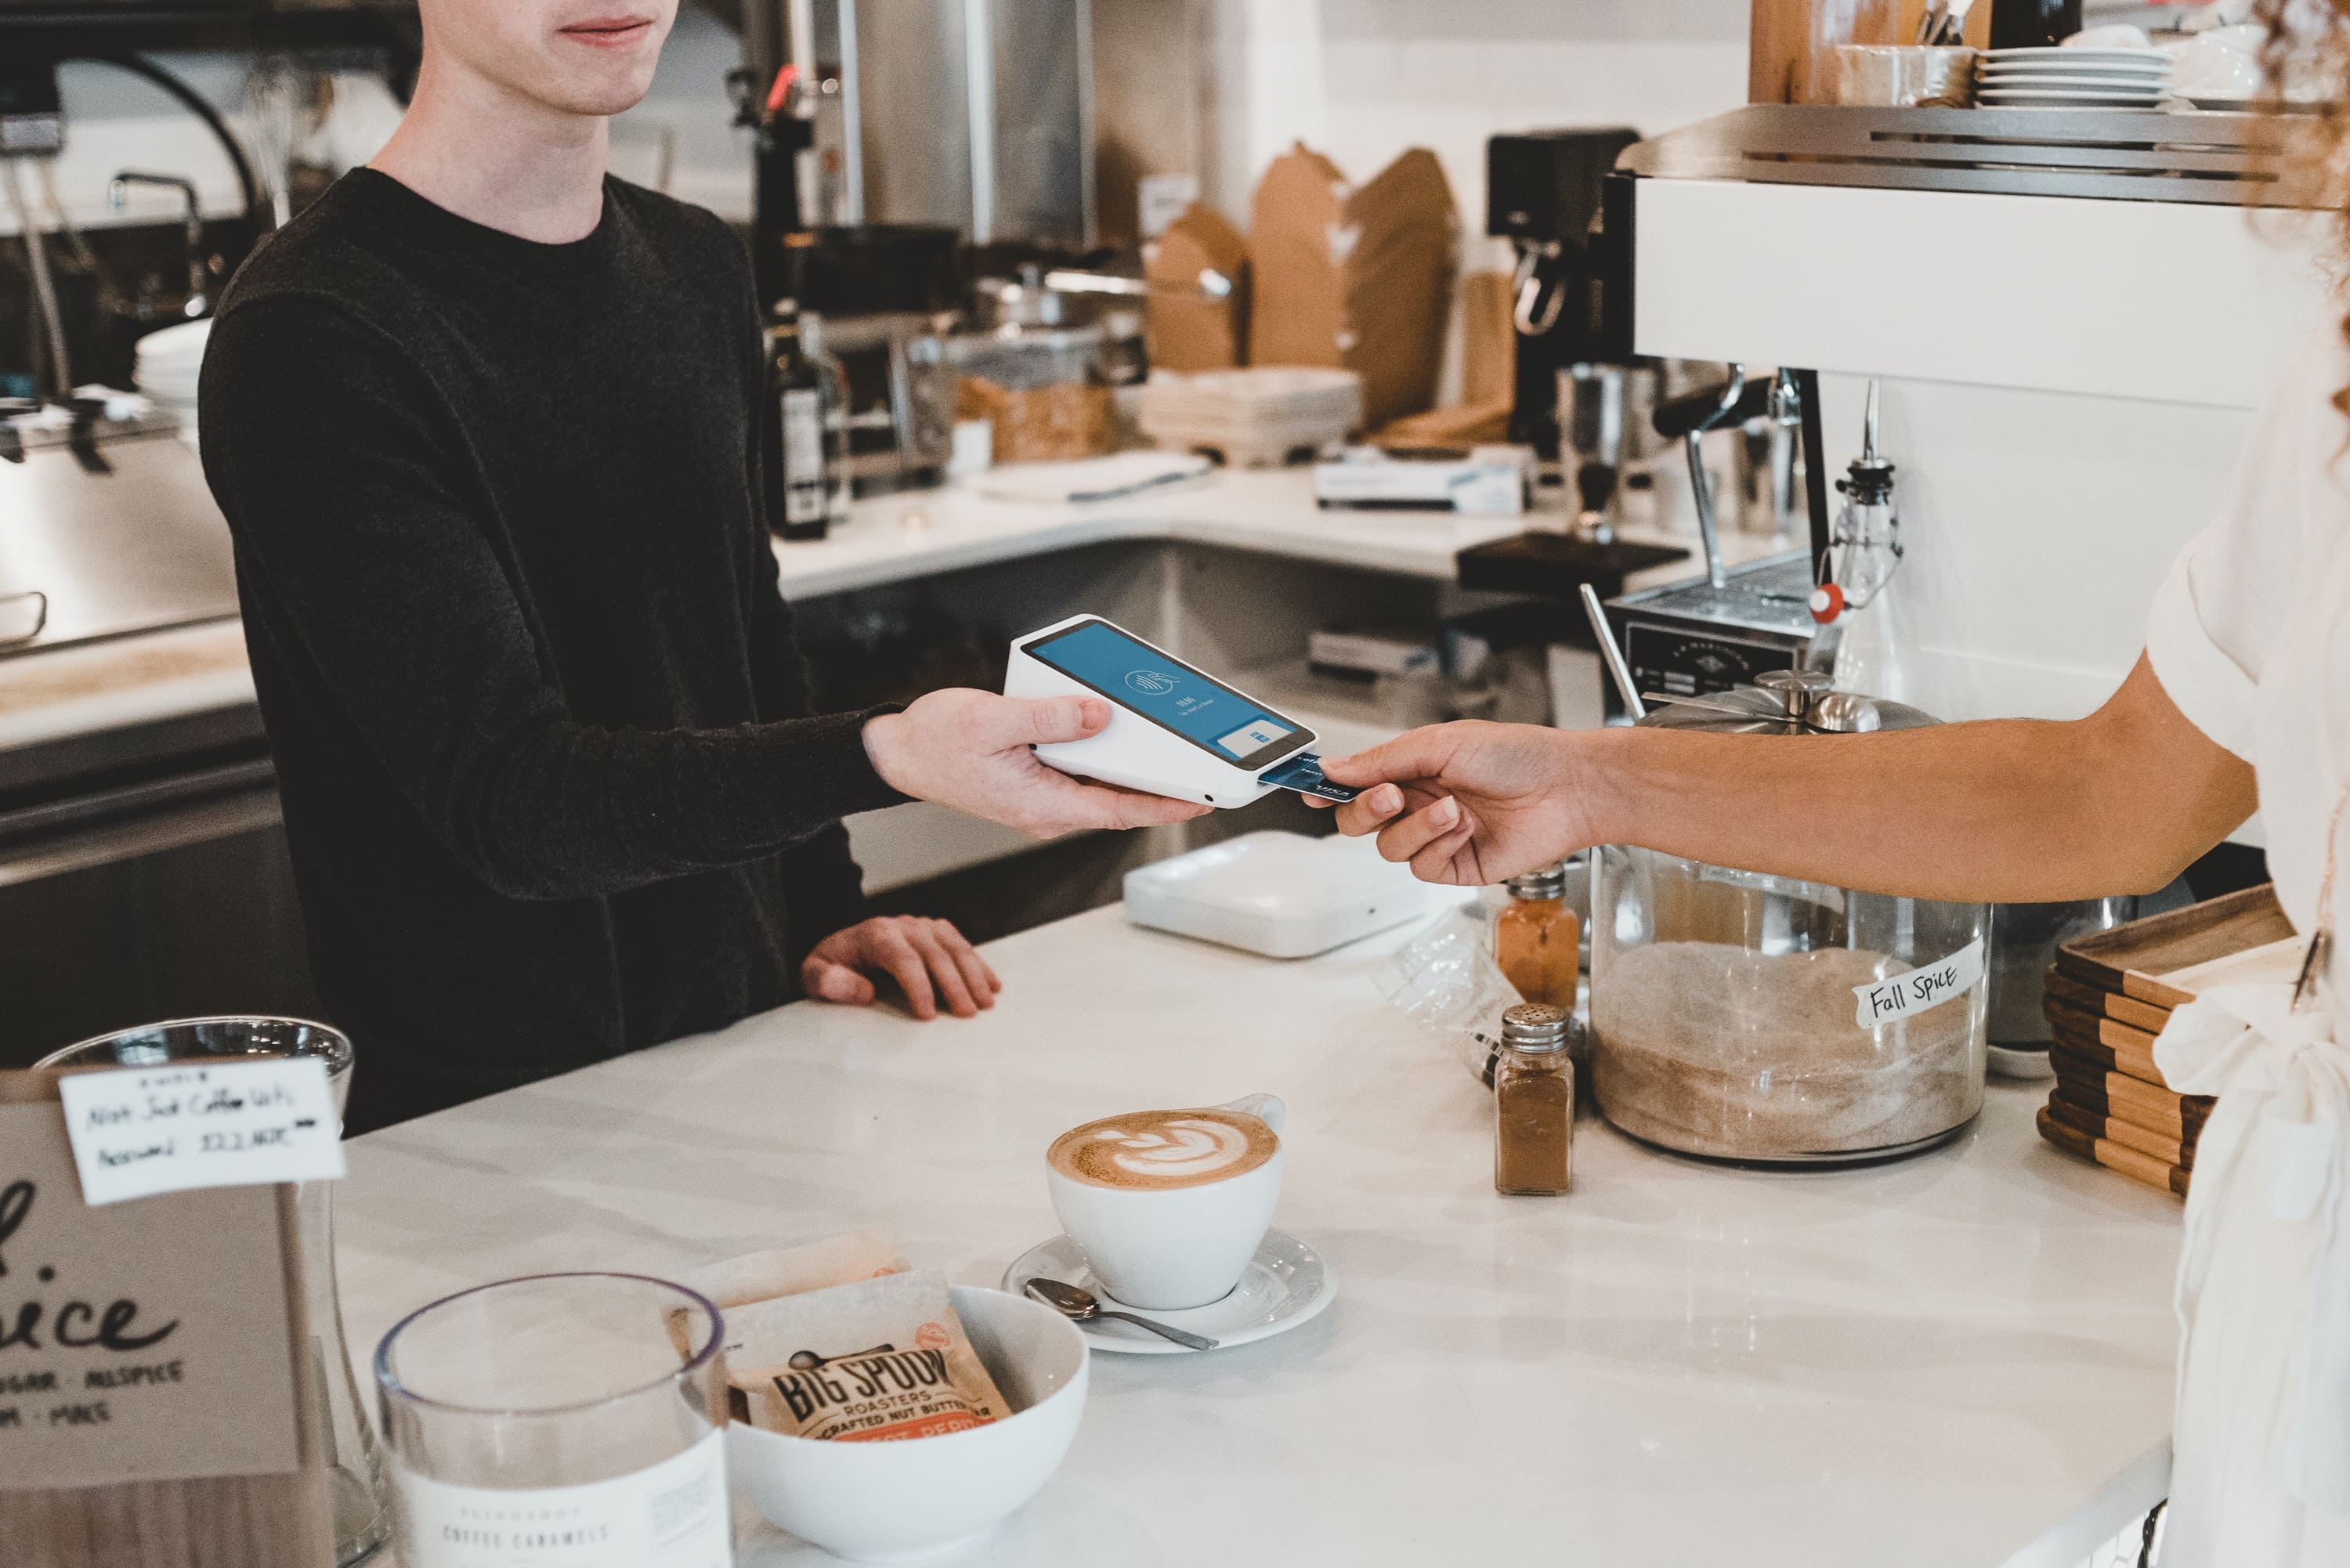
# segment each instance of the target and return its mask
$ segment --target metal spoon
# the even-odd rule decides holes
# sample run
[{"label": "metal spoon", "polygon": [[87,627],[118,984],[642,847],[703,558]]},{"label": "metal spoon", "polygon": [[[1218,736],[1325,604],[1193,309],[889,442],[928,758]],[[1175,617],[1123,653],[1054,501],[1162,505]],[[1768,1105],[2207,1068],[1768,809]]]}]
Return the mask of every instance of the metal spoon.
[{"label": "metal spoon", "polygon": [[1060,1281],[1039,1277],[1028,1280],[1024,1287],[1026,1293],[1076,1322],[1083,1323],[1099,1318],[1114,1319],[1135,1324],[1191,1349],[1202,1351],[1217,1349],[1220,1342],[1128,1313],[1104,1308],[1090,1292]]}]

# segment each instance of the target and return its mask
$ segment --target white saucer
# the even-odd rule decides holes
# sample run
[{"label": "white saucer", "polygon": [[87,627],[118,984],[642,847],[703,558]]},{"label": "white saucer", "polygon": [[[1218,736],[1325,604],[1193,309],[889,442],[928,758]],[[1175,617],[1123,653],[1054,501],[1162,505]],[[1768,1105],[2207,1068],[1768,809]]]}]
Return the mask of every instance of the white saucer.
[{"label": "white saucer", "polygon": [[2151,48],[2102,48],[2054,46],[1994,48],[1985,52],[1985,62],[1994,65],[2030,61],[2055,61],[2151,69],[2166,67],[2170,58],[2164,51]]},{"label": "white saucer", "polygon": [[[1022,1254],[1004,1272],[1003,1289],[1023,1296],[1029,1279],[1054,1278],[1087,1290],[1104,1303],[1219,1341],[1219,1349],[1252,1343],[1296,1327],[1318,1314],[1336,1297],[1336,1271],[1307,1244],[1277,1229],[1269,1230],[1237,1287],[1223,1299],[1197,1308],[1164,1311],[1123,1308],[1094,1274],[1081,1248],[1066,1235],[1058,1235]],[[1107,1352],[1141,1355],[1189,1355],[1197,1353],[1130,1324],[1108,1319],[1076,1324],[1092,1347]]]},{"label": "white saucer", "polygon": [[2156,95],[2168,90],[2163,78],[2150,78],[2143,83],[2087,76],[2034,75],[2006,78],[1979,80],[1976,85],[1978,92],[2050,89],[2137,96]]}]

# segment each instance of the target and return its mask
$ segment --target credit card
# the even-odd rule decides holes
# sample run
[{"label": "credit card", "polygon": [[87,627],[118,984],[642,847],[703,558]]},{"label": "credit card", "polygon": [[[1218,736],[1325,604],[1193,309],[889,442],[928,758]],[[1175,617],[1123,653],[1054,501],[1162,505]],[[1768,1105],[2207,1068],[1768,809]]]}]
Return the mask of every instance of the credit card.
[{"label": "credit card", "polygon": [[1352,801],[1361,794],[1360,790],[1334,783],[1325,776],[1319,757],[1310,753],[1303,753],[1260,775],[1261,782],[1303,794],[1341,803]]}]

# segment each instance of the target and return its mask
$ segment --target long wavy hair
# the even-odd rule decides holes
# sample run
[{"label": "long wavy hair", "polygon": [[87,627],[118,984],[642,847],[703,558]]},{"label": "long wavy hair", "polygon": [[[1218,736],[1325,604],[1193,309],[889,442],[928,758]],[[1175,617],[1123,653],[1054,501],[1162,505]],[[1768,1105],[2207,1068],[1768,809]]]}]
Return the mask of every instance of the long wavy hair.
[{"label": "long wavy hair", "polygon": [[[2297,84],[2314,79],[2327,85],[2320,104],[2293,106],[2296,111],[2285,117],[2277,190],[2282,203],[2332,214],[2334,230],[2334,265],[2339,296],[2350,295],[2342,286],[2350,269],[2350,105],[2344,102],[2344,85],[2350,82],[2350,0],[2255,0],[2251,19],[2268,29],[2262,53],[2270,109],[2281,111],[2288,80]],[[2350,417],[2350,385],[2334,394],[2334,406]],[[2350,344],[2350,314],[2345,314],[2340,326],[2345,344]]]}]

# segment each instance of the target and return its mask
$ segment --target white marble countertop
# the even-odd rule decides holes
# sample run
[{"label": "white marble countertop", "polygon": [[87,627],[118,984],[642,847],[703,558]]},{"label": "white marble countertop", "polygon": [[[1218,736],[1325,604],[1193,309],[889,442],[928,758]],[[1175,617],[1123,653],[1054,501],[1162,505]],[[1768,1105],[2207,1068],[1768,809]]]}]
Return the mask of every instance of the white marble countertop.
[{"label": "white marble countertop", "polygon": [[[1557,491],[1545,492],[1532,517],[1320,508],[1314,503],[1311,470],[1300,468],[1216,471],[1200,483],[1156,490],[1129,499],[1077,505],[1042,506],[989,500],[962,484],[858,502],[848,524],[821,541],[776,544],[785,597],[810,597],[943,570],[1118,540],[1169,539],[1451,581],[1459,550],[1515,535],[1538,520],[1556,523],[1565,500]],[[1634,576],[1628,586],[1641,588],[1686,578],[1703,570],[1697,537],[1657,528],[1627,526],[1618,531],[1626,541],[1670,544],[1690,549],[1692,559]],[[1791,546],[1733,530],[1721,535],[1725,561],[1735,566]]]},{"label": "white marble countertop", "polygon": [[1457,551],[1521,532],[1526,519],[1424,513],[1326,511],[1315,505],[1309,469],[1218,470],[1199,483],[1157,490],[1128,499],[1076,505],[1037,505],[990,500],[962,484],[870,498],[855,504],[849,524],[822,541],[776,545],[785,596],[804,598],[951,569],[1116,540],[1175,539],[1450,581]]},{"label": "white marble countertop", "polygon": [[[919,1024],[891,1013],[805,1003],[355,1141],[340,1199],[344,1308],[357,1357],[402,1313],[454,1287],[552,1268],[674,1269],[868,1224],[896,1233],[916,1262],[992,1286],[1013,1257],[1055,1231],[1040,1164],[1053,1135],[1095,1115],[1274,1090],[1289,1101],[1287,1185],[1276,1223],[1322,1250],[1342,1282],[1335,1307],[1294,1333],[1199,1357],[1097,1357],[1086,1425],[1062,1472],[966,1564],[1141,1568],[1575,1563],[1617,1568],[1991,1568],[2071,1511],[2168,1430],[2178,1206],[2042,1146],[2031,1126],[2040,1091],[1995,1083],[1981,1121],[1954,1146],[1889,1168],[1776,1176],[1710,1168],[1646,1151],[1587,1118],[1578,1133],[1578,1190],[1563,1199],[1500,1199],[1491,1189],[1490,1096],[1372,991],[1373,943],[1283,964],[1129,928],[1111,908],[993,944],[1004,996],[982,1020]],[[827,1560],[755,1522],[743,1535],[744,1568]]]},{"label": "white marble countertop", "polygon": [[[1324,510],[1313,504],[1310,472],[1301,469],[1217,472],[1203,483],[1120,502],[1045,507],[993,502],[959,486],[873,498],[858,504],[848,525],[823,542],[775,545],[785,597],[802,599],[989,563],[1118,540],[1174,539],[1371,570],[1450,581],[1458,550],[1523,531],[1526,518]],[[254,696],[239,628],[232,620],[0,659],[0,749],[248,702]],[[1630,585],[1639,588],[1689,577],[1700,568],[1694,537],[1627,528],[1624,538],[1686,545],[1693,559],[1636,576]],[[1732,532],[1723,536],[1725,557],[1733,566],[1784,547],[1761,536]]]}]

